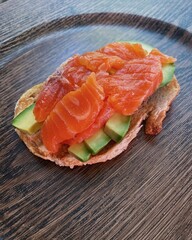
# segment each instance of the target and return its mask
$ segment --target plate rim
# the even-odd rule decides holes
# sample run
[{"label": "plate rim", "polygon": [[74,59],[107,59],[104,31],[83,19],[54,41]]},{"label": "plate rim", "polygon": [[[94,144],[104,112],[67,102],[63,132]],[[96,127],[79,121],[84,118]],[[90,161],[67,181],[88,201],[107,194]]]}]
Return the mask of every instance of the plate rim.
[{"label": "plate rim", "polygon": [[[74,15],[67,16],[60,18],[55,19],[48,22],[44,22],[33,27],[25,31],[20,34],[2,42],[0,45],[0,53],[8,54],[11,49],[16,47],[21,44],[28,41],[29,39],[32,40],[38,36],[42,36],[45,34],[63,29],[69,29],[78,26],[97,25],[101,24],[106,25],[111,25],[132,26],[138,28],[147,29],[162,34],[169,33],[167,36],[170,38],[179,38],[185,34],[185,39],[184,44],[188,43],[192,44],[192,34],[188,30],[167,22],[151,17],[134,14],[118,12],[96,12],[92,13],[86,13]],[[170,36],[170,26],[173,30]],[[37,35],[40,31],[41,33]]]}]

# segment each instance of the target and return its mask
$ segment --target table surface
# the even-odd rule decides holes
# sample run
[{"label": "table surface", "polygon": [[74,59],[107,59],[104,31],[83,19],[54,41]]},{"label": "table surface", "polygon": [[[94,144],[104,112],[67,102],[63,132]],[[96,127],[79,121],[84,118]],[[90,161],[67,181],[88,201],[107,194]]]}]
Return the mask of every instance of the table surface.
[{"label": "table surface", "polygon": [[[14,103],[20,92],[14,93],[10,84],[17,84],[7,72],[1,71],[4,89],[0,91],[1,95],[0,115],[1,119],[1,193],[1,213],[0,238],[5,239],[176,239],[187,240],[192,239],[192,173],[191,169],[192,163],[191,145],[192,131],[192,112],[190,106],[191,95],[187,89],[191,84],[183,84],[184,94],[186,94],[186,118],[179,120],[185,122],[186,126],[182,129],[187,132],[182,134],[177,147],[180,151],[176,162],[166,159],[166,152],[164,161],[155,163],[152,158],[147,158],[145,150],[158,144],[158,138],[145,136],[144,133],[140,133],[138,138],[134,143],[140,148],[140,155],[134,155],[137,147],[130,145],[130,159],[125,161],[126,155],[122,154],[117,161],[71,170],[67,168],[62,168],[34,157],[29,153],[14,132],[13,128],[5,120],[6,113],[11,120],[12,113],[8,112],[10,108],[13,113]],[[192,1],[175,0],[171,1],[160,0],[154,1],[102,1],[68,0],[64,1],[58,0],[36,0],[32,1],[26,0],[8,0],[0,5],[0,56],[3,60],[0,64],[0,70],[7,69],[11,71],[11,66],[15,65],[16,74],[23,70],[20,61],[21,52],[17,49],[23,38],[27,42],[26,32],[35,29],[39,26],[65,17],[88,13],[95,13],[108,12],[144,16],[170,23],[182,33],[191,48],[192,14]],[[13,63],[9,60],[16,48],[17,50],[17,58]],[[191,57],[185,61],[188,68],[192,67]],[[174,150],[170,151],[174,159]],[[50,69],[43,62],[45,68]],[[30,161],[27,165],[26,158]],[[15,143],[19,148],[14,147]],[[36,166],[33,161],[37,161]],[[37,74],[41,74],[40,70]]]}]

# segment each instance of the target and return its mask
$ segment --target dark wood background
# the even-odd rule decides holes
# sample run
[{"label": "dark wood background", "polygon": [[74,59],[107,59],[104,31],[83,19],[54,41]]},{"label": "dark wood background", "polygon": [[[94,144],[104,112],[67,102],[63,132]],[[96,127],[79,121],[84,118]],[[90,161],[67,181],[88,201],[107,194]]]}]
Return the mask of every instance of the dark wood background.
[{"label": "dark wood background", "polygon": [[[36,1],[22,0],[8,0],[0,5],[0,79],[1,83],[0,94],[1,103],[0,107],[1,163],[0,171],[1,175],[0,208],[1,213],[0,234],[1,239],[121,239],[140,239],[144,240],[153,239],[160,239],[187,240],[192,239],[192,94],[192,17],[191,13],[192,5],[190,1],[173,1],[157,0],[153,5],[151,0],[141,1],[76,1],[42,0]],[[45,80],[48,75],[55,70],[57,66],[74,53],[93,50],[111,41],[135,39],[146,42],[157,47],[178,59],[176,74],[181,85],[181,92],[171,108],[164,123],[164,130],[156,137],[146,136],[142,130],[126,151],[113,160],[103,164],[99,164],[71,170],[67,168],[61,168],[50,162],[39,159],[31,154],[17,136],[11,124],[15,103],[22,93],[35,84]]]}]

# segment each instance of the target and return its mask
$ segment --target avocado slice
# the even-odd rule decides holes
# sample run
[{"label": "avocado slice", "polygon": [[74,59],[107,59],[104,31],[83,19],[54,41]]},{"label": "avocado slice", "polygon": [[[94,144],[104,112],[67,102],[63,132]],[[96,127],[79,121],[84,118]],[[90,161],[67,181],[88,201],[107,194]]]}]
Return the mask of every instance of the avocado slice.
[{"label": "avocado slice", "polygon": [[35,104],[33,104],[31,105],[25,109],[15,117],[12,121],[12,125],[17,128],[21,130],[30,134],[32,134],[36,132],[41,128],[42,124],[42,123],[37,122],[33,113],[33,111]]},{"label": "avocado slice", "polygon": [[159,87],[162,87],[166,85],[173,79],[175,68],[175,64],[168,64],[164,65],[162,69],[163,75],[163,80],[160,85]]},{"label": "avocado slice", "polygon": [[[162,87],[166,85],[173,79],[175,68],[175,64],[167,64],[163,66],[162,69],[163,74],[163,78],[162,82],[159,87]],[[149,53],[151,52],[154,47],[151,46],[147,44],[141,42],[133,41],[128,41],[128,43],[134,44],[138,43],[141,44],[144,49]]]},{"label": "avocado slice", "polygon": [[107,135],[105,133],[103,130],[104,129],[101,129],[99,130],[92,136],[85,140],[85,143],[88,148],[89,148],[92,153],[92,154],[96,154],[102,149],[110,142],[111,138]]},{"label": "avocado slice", "polygon": [[91,155],[91,153],[87,147],[84,142],[80,143],[79,143],[71,145],[68,149],[68,152],[72,154],[76,157],[81,161],[84,162],[88,161]]},{"label": "avocado slice", "polygon": [[115,113],[107,122],[104,128],[104,132],[116,142],[118,142],[122,140],[122,139],[126,134],[128,130],[130,125],[131,117],[129,116],[125,116],[121,114],[117,113]]}]

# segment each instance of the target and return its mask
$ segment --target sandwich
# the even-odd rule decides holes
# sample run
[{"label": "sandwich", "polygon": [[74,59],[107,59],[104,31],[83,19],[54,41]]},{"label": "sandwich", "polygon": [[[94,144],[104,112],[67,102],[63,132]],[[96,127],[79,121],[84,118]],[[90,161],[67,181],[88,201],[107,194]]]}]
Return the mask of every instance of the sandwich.
[{"label": "sandwich", "polygon": [[115,42],[110,43],[95,51],[73,56],[59,66],[53,74],[48,77],[46,81],[34,86],[23,94],[16,103],[14,117],[12,123],[18,135],[33,154],[43,159],[52,161],[61,166],[73,167],[103,162],[114,158],[126,150],[130,142],[135,138],[142,127],[143,122],[145,119],[145,134],[157,135],[162,129],[162,123],[173,101],[179,92],[180,87],[175,75],[174,75],[176,59],[163,53],[157,49],[143,43],[137,42]]}]

